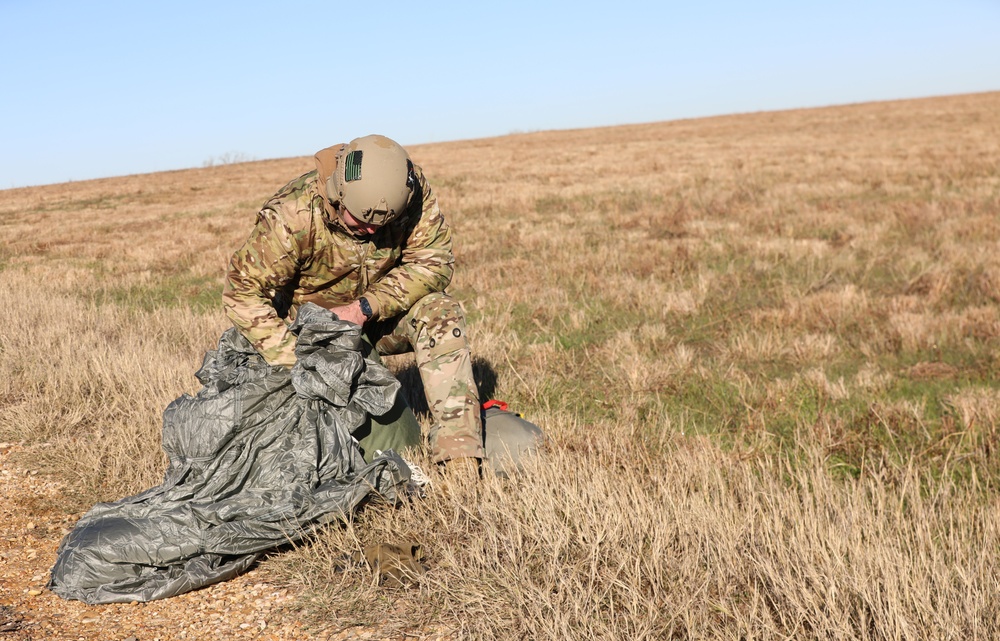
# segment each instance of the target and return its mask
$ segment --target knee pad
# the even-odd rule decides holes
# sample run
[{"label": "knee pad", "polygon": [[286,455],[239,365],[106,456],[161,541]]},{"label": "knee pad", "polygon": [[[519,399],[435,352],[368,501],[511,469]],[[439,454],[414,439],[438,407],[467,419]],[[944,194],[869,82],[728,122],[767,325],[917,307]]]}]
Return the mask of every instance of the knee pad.
[{"label": "knee pad", "polygon": [[464,313],[459,303],[448,295],[441,293],[434,293],[419,300],[411,310],[409,322],[412,336],[411,344],[430,355],[441,355],[468,348]]}]

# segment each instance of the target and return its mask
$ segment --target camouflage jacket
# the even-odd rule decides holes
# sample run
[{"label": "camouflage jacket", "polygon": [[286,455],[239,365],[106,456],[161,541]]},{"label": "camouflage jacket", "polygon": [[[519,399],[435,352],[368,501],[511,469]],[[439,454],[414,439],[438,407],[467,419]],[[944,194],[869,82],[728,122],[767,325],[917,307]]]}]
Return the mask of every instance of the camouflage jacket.
[{"label": "camouflage jacket", "polygon": [[370,302],[375,317],[390,318],[407,311],[417,300],[432,292],[443,291],[452,278],[454,260],[451,233],[420,167],[413,165],[420,184],[405,212],[369,237],[356,237],[347,229],[325,194],[326,179],[333,171],[340,145],[316,153],[317,168],[290,182],[262,206],[247,242],[232,255],[222,300],[229,318],[270,364],[293,365],[295,337],[287,330],[299,305],[308,301],[327,308],[348,304],[363,296]]}]

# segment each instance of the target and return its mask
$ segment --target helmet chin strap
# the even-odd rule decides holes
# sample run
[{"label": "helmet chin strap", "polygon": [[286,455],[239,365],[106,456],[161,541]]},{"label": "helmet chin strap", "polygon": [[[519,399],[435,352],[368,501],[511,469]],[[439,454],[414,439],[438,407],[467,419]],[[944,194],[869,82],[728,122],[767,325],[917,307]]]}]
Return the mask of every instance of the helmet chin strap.
[{"label": "helmet chin strap", "polygon": [[336,210],[343,226],[351,235],[357,237],[370,236],[375,234],[381,226],[358,218],[345,207],[338,203]]}]

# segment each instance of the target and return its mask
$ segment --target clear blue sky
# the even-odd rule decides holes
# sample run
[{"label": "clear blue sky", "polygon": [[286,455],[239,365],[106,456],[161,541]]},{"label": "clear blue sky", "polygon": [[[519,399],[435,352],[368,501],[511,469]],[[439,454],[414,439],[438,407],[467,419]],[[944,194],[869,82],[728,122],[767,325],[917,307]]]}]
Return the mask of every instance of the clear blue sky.
[{"label": "clear blue sky", "polygon": [[383,133],[405,144],[485,137],[513,132],[586,127],[899,98],[1000,90],[1000,0],[826,0],[545,2],[300,2],[181,0],[112,1],[0,0],[0,188],[194,167],[226,155],[258,159],[308,155],[322,147],[369,133]]}]

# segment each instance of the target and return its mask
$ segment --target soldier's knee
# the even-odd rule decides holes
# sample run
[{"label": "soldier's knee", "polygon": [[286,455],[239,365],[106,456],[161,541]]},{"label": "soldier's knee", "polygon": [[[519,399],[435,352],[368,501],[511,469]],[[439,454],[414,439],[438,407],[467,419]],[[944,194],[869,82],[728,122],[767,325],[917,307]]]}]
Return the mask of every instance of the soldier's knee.
[{"label": "soldier's knee", "polygon": [[458,301],[446,293],[440,292],[435,292],[420,298],[411,308],[409,315],[418,322],[428,323],[438,319],[445,319],[455,317],[460,317],[464,319],[464,313]]},{"label": "soldier's knee", "polygon": [[414,345],[431,354],[444,354],[467,348],[466,327],[464,313],[458,301],[444,293],[433,293],[419,300],[411,310],[411,325],[414,331]]}]

